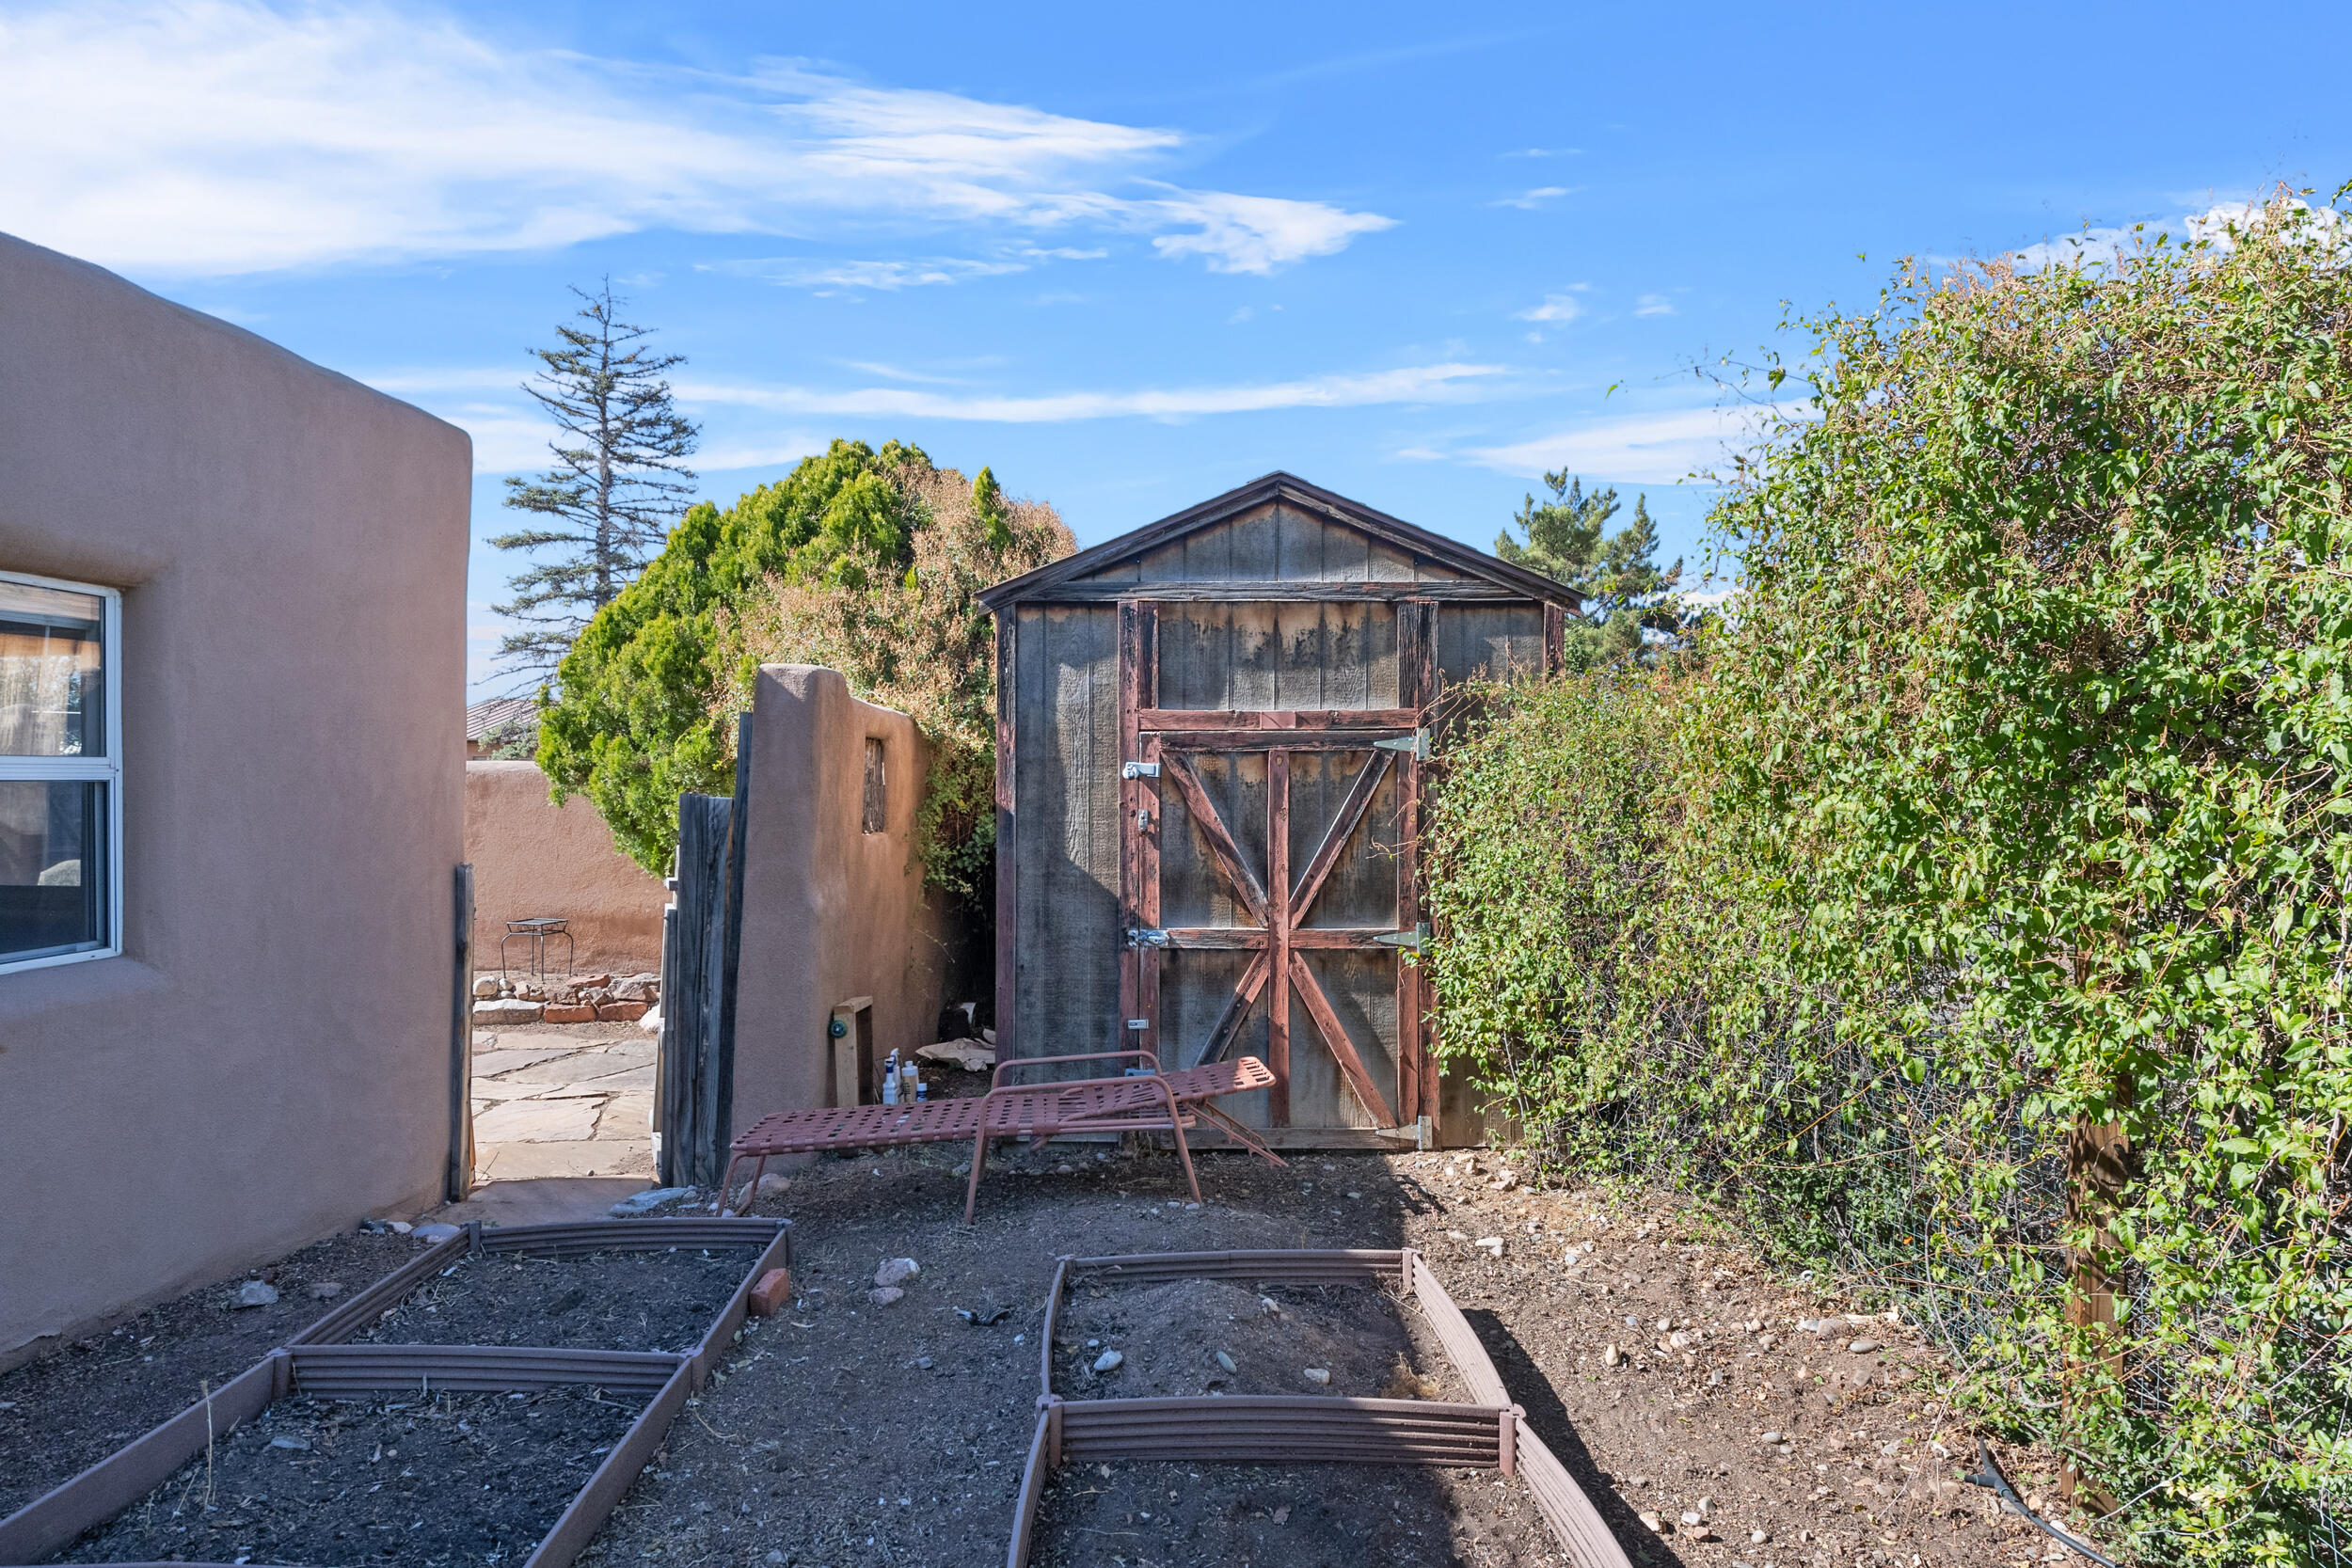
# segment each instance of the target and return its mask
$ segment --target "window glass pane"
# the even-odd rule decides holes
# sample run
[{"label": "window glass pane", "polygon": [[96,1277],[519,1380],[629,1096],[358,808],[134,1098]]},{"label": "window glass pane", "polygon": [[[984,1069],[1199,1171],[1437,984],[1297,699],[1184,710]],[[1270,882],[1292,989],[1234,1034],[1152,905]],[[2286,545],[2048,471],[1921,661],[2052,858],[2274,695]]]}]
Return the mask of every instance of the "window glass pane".
[{"label": "window glass pane", "polygon": [[0,755],[65,756],[103,754],[105,736],[101,641],[104,600],[94,595],[0,579]]},{"label": "window glass pane", "polygon": [[105,841],[106,784],[89,782],[0,781],[0,962],[107,945]]}]

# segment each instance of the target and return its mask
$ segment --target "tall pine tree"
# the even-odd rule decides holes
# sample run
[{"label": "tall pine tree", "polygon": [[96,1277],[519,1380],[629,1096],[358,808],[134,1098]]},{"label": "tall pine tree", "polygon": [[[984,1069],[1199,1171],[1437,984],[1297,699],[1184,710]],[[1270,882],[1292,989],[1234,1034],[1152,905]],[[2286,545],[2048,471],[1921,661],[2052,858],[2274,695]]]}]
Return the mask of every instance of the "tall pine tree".
[{"label": "tall pine tree", "polygon": [[510,580],[511,601],[493,608],[526,627],[502,639],[498,657],[506,672],[548,676],[589,621],[644,569],[691,497],[693,473],[679,462],[697,445],[698,428],[675,409],[665,372],[683,362],[683,356],[655,354],[644,342],[652,329],[619,320],[623,305],[606,279],[596,293],[574,288],[583,306],[572,321],[557,325],[561,347],[531,351],[546,367],[524,388],[565,434],[549,444],[556,465],[533,482],[510,477],[504,504],[545,520],[489,540],[499,549],[531,552],[539,559]]},{"label": "tall pine tree", "polygon": [[1570,625],[1563,659],[1570,669],[1584,669],[1617,657],[1643,656],[1654,643],[1643,635],[1645,628],[1677,640],[1688,627],[1687,613],[1677,598],[1683,564],[1679,559],[1662,569],[1657,563],[1658,531],[1640,495],[1631,520],[1613,536],[1605,529],[1621,508],[1614,487],[1587,491],[1564,469],[1542,476],[1551,498],[1539,503],[1531,494],[1513,520],[1527,538],[1522,546],[1506,529],[1496,540],[1496,553],[1501,559],[1556,578],[1586,595],[1583,620]]}]

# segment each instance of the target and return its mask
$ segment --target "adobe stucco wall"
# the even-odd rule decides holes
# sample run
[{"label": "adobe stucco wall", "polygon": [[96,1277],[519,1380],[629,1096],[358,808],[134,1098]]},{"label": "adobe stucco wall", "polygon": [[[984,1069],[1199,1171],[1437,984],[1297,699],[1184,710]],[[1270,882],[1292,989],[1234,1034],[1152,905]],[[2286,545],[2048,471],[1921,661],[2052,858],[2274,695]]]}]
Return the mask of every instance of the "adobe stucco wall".
[{"label": "adobe stucco wall", "polygon": [[[610,830],[588,799],[574,794],[560,807],[550,801],[547,777],[528,761],[470,761],[465,766],[466,858],[475,868],[474,962],[478,973],[496,973],[507,920],[541,916],[565,917],[576,948],[575,972],[655,973],[661,964],[662,910],[668,896],[661,880],[646,874],[614,846]],[[528,966],[529,944],[517,939],[507,951],[515,966]],[[558,939],[549,957],[560,963],[563,948]]]},{"label": "adobe stucco wall", "polygon": [[[875,1057],[911,1050],[934,1039],[946,966],[946,916],[925,891],[912,851],[925,759],[918,732],[908,715],[854,699],[842,674],[816,665],[771,665],[760,670],[755,695],[737,1028],[734,1131],[739,1132],[770,1111],[824,1105],[831,1047],[826,1032],[834,1006],[854,997],[872,996]],[[870,736],[883,742],[887,790],[884,832],[861,832],[866,741]]]},{"label": "adobe stucco wall", "polygon": [[0,235],[0,566],[121,589],[127,952],[120,958],[0,975],[0,1366],[109,1316],[260,1261],[376,1212],[412,1210],[436,1198],[443,1177],[450,1110],[453,869],[463,854],[463,662],[470,447],[465,433],[222,322],[166,302],[94,266]]}]

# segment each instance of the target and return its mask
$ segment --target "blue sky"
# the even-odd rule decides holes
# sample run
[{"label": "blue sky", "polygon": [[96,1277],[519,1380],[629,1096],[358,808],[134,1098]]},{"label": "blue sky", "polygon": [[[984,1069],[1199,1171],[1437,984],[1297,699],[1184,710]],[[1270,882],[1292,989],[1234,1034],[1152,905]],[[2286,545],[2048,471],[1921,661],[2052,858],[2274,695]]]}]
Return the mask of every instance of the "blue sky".
[{"label": "blue sky", "polygon": [[[2280,182],[2330,188],[2352,174],[2352,122],[2329,64],[2352,56],[2352,11],[2341,7],[1683,7],[664,5],[0,4],[0,229],[85,257],[436,411],[476,435],[476,539],[511,525],[499,480],[538,465],[546,437],[516,388],[577,283],[610,276],[675,352],[683,404],[706,427],[700,491],[724,502],[835,436],[916,440],[935,458],[1053,503],[1091,544],[1279,467],[1484,546],[1547,467],[1648,493],[1673,552],[1696,552],[1708,491],[1677,478],[1717,462],[1740,416],[1695,369],[1772,343],[1784,304],[1867,303],[1896,256],[1986,254],[2146,220],[2168,224]],[[490,608],[516,562],[477,545],[469,600],[478,696],[499,626]]]}]

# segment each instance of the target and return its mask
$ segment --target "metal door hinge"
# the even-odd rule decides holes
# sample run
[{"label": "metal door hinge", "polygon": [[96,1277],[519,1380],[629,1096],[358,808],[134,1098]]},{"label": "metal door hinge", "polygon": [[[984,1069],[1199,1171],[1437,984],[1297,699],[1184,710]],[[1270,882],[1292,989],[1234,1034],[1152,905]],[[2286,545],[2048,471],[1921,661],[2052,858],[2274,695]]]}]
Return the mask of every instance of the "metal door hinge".
[{"label": "metal door hinge", "polygon": [[1416,729],[1412,736],[1380,739],[1373,742],[1374,748],[1406,752],[1420,760],[1427,760],[1430,754],[1428,728]]},{"label": "metal door hinge", "polygon": [[1169,939],[1167,930],[1155,928],[1128,928],[1125,933],[1126,944],[1132,948],[1152,947],[1164,947],[1168,945]]},{"label": "metal door hinge", "polygon": [[1161,775],[1161,765],[1156,762],[1127,761],[1122,764],[1121,778],[1125,780],[1145,779],[1158,779]]},{"label": "metal door hinge", "polygon": [[1373,940],[1378,943],[1402,948],[1419,950],[1429,937],[1431,929],[1427,923],[1422,923],[1409,931],[1386,932],[1376,934]]}]

